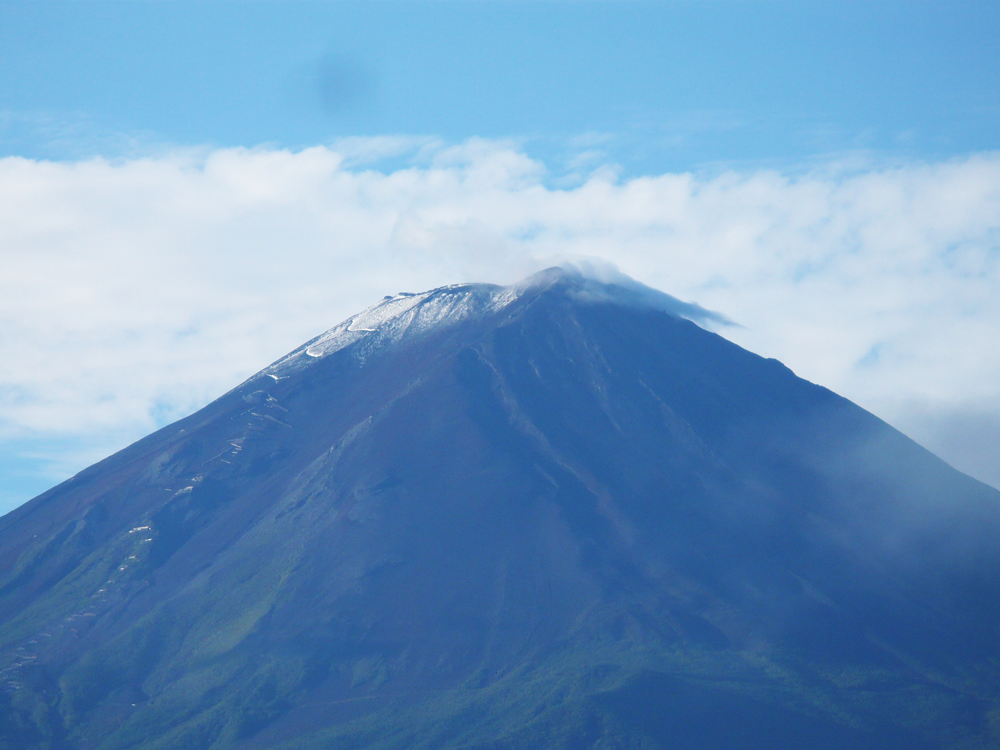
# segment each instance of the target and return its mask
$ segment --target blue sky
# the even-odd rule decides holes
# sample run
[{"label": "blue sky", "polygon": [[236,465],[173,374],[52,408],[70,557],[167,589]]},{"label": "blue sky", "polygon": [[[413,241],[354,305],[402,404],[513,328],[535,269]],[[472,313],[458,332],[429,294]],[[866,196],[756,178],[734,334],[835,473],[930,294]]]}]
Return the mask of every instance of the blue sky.
[{"label": "blue sky", "polygon": [[600,143],[630,174],[689,169],[717,162],[789,161],[845,150],[869,149],[896,156],[938,157],[996,148],[1000,110],[1000,57],[996,53],[1000,6],[992,2],[737,2],[224,2],[4,3],[0,12],[0,104],[6,120],[0,132],[0,153],[49,158],[130,153],[160,145],[303,147],[350,135],[420,134],[458,141],[471,137],[518,138],[526,150],[556,167],[583,143]]},{"label": "blue sky", "polygon": [[1000,486],[1000,44],[1000,4],[993,2],[475,2],[0,2],[0,514],[218,395],[299,344],[387,294],[473,280],[508,283],[555,262],[609,263],[647,284],[721,312],[741,325],[723,335],[857,401],[975,477]]}]

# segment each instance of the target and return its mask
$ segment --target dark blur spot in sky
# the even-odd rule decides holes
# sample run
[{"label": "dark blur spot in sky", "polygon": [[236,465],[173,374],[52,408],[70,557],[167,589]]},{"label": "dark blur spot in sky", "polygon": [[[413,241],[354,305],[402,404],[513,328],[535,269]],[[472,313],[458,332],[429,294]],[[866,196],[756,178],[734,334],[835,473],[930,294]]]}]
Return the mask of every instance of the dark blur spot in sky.
[{"label": "dark blur spot in sky", "polygon": [[378,83],[373,71],[355,59],[340,55],[328,55],[319,64],[317,82],[320,104],[325,112],[332,115],[339,115],[364,105],[372,100]]}]

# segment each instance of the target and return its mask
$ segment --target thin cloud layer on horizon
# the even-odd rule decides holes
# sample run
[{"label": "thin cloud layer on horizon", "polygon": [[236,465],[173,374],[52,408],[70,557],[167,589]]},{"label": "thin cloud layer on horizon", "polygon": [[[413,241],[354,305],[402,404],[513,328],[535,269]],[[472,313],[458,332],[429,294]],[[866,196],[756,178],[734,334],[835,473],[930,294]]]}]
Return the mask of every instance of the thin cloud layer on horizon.
[{"label": "thin cloud layer on horizon", "polygon": [[[0,443],[53,483],[111,450],[199,407],[291,349],[386,294],[466,281],[512,282],[559,261],[590,259],[608,262],[644,284],[719,313],[741,325],[719,332],[756,353],[781,359],[801,376],[829,387],[909,432],[963,470],[1000,486],[1000,475],[983,444],[1000,447],[1000,298],[1000,153],[984,153],[949,161],[876,167],[830,161],[798,173],[759,169],[700,176],[686,172],[619,180],[612,165],[597,166],[570,187],[556,187],[541,164],[510,143],[473,139],[461,145],[356,140],[294,152],[267,148],[172,152],[136,159],[49,162],[13,157],[0,160]],[[410,150],[410,165],[382,173],[364,162],[368,155]],[[29,497],[0,497],[0,512]],[[44,444],[57,446],[47,458],[39,455]]]}]

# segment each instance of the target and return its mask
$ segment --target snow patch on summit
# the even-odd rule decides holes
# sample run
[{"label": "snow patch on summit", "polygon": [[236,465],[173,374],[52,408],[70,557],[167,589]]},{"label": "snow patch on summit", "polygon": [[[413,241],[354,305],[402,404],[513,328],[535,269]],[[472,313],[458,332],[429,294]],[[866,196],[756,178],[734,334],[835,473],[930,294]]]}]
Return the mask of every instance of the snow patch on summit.
[{"label": "snow patch on summit", "polygon": [[524,287],[505,287],[483,284],[462,284],[449,286],[417,294],[403,293],[385,298],[371,307],[337,325],[276,362],[259,374],[276,379],[363,340],[366,348],[374,348],[439,331],[475,317],[484,317],[498,312],[519,298],[524,291]]}]

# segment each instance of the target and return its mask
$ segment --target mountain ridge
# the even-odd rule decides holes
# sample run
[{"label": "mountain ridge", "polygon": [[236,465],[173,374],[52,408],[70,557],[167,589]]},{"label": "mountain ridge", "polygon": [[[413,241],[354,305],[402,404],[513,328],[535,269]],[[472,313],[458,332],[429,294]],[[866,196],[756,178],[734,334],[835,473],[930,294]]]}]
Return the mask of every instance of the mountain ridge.
[{"label": "mountain ridge", "polygon": [[[10,747],[407,747],[631,746],[760,747],[802,742],[831,747],[994,747],[1000,737],[998,653],[1000,493],[963,476],[858,406],[653,304],[636,304],[635,290],[550,272],[511,289],[467,285],[389,298],[307,343],[191,416],[160,430],[0,519],[0,714]],[[715,706],[723,706],[753,730],[724,722]]]}]

